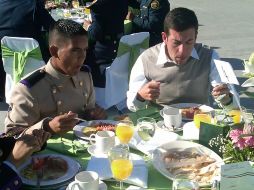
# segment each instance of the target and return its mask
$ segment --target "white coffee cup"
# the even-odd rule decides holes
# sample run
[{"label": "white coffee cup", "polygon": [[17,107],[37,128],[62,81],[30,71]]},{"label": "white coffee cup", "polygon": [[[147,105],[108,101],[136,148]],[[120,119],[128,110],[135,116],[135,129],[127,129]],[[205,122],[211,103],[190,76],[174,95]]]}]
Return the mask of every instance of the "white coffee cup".
[{"label": "white coffee cup", "polygon": [[182,116],[180,110],[180,109],[172,107],[166,106],[160,111],[160,115],[164,118],[164,125],[169,128],[173,127],[174,129],[177,128],[181,127],[182,120]]},{"label": "white coffee cup", "polygon": [[99,188],[99,177],[97,173],[93,171],[82,171],[75,175],[75,181],[71,182],[68,187],[69,190],[98,190]]},{"label": "white coffee cup", "polygon": [[90,143],[95,145],[96,151],[96,152],[100,154],[104,154],[108,153],[108,152],[115,144],[115,133],[112,131],[99,131],[95,134],[91,134],[90,137]]}]

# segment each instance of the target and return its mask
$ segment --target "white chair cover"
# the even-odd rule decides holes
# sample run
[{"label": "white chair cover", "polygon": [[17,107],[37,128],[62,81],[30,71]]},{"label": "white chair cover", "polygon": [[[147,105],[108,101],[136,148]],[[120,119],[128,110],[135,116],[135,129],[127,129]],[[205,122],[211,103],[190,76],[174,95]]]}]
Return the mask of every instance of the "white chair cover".
[{"label": "white chair cover", "polygon": [[[106,109],[114,105],[119,105],[119,110],[124,109],[126,106],[126,93],[128,89],[129,75],[129,66],[131,59],[130,54],[131,56],[131,49],[130,51],[116,57],[111,66],[106,68],[106,75],[105,98],[105,106],[104,108]],[[118,51],[119,52],[121,48],[125,48],[122,46],[131,46],[132,50],[136,48],[134,47],[138,47],[138,56],[139,55],[146,49],[149,47],[149,32],[139,32],[141,33],[136,33],[128,35],[123,36],[120,40]],[[144,45],[143,48],[139,48],[140,47],[138,46],[143,44],[145,44],[145,48]],[[143,43],[146,42],[148,43]]]},{"label": "white chair cover", "polygon": [[[30,38],[12,37],[4,36],[1,41],[1,46],[3,46],[7,47],[13,51],[19,52],[24,51],[30,51],[39,47],[39,46],[38,42],[34,39]],[[9,103],[12,90],[15,85],[13,77],[13,57],[3,57],[2,59],[5,72],[6,72],[6,76],[5,91],[6,103]],[[24,68],[23,76],[28,75],[26,74],[30,73],[43,66],[45,63],[42,59],[40,60],[34,58],[28,57],[27,60],[26,64]]]}]

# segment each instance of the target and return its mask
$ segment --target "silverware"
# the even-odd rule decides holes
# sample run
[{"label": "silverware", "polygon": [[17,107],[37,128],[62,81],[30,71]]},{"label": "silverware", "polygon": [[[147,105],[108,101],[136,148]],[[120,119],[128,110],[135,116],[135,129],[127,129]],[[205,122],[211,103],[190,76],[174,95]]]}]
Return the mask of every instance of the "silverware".
[{"label": "silverware", "polygon": [[43,168],[39,168],[41,169],[36,170],[36,185],[37,189],[40,189],[40,184],[43,177]]},{"label": "silverware", "polygon": [[87,120],[77,117],[74,119],[80,120],[78,121],[89,122]]}]

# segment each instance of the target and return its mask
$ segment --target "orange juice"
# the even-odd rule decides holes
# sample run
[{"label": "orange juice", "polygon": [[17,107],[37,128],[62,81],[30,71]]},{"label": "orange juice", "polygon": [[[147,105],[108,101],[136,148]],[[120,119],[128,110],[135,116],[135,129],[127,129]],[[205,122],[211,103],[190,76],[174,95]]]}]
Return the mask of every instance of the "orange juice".
[{"label": "orange juice", "polygon": [[90,9],[86,7],[84,9],[84,13],[88,15],[89,13],[90,15]]},{"label": "orange juice", "polygon": [[199,128],[200,128],[200,122],[211,123],[211,119],[212,119],[210,115],[208,114],[202,113],[198,113],[200,114],[195,114],[194,116],[194,120],[193,118],[196,127]]},{"label": "orange juice", "polygon": [[233,118],[233,122],[236,124],[241,122],[241,114],[240,110],[232,110],[227,114]]},{"label": "orange juice", "polygon": [[132,126],[130,126],[123,124],[121,124],[121,123],[117,125],[116,130],[116,134],[119,139],[121,143],[123,143],[127,144],[129,142],[133,135],[134,131]]},{"label": "orange juice", "polygon": [[131,161],[130,160],[122,159],[116,159],[118,160],[113,160],[111,163],[111,170],[114,178],[118,180],[124,180],[128,178],[131,174],[133,167],[133,165]]}]

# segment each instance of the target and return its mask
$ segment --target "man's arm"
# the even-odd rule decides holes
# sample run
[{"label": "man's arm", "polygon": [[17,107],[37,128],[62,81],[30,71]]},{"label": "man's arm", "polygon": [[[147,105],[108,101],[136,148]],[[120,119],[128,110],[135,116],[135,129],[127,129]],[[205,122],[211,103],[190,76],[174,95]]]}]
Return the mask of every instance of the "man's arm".
[{"label": "man's arm", "polygon": [[[219,56],[216,51],[213,51],[211,62],[211,71],[209,77],[211,84],[213,88],[212,95],[214,96],[215,100],[221,108],[223,106],[229,108],[227,109],[231,109],[238,108],[236,99],[237,97],[239,102],[239,95],[237,94],[233,94],[233,93],[232,89],[229,89],[227,85],[222,83],[219,73],[215,65],[215,64],[214,60],[218,60],[220,59]],[[225,92],[225,96],[223,95],[219,97],[222,97],[223,98],[218,98],[220,93],[221,94],[224,94]],[[233,88],[235,87],[233,86],[232,86]],[[236,92],[235,89],[234,92]]]},{"label": "man's arm", "polygon": [[20,83],[18,83],[14,89],[10,100],[10,107],[5,120],[5,129],[8,136],[12,136],[19,135],[25,131],[27,130],[40,129],[42,128],[43,121],[40,121],[40,111],[39,106],[36,99],[31,93],[29,89],[24,85]]},{"label": "man's arm", "polygon": [[137,99],[137,94],[141,87],[145,85],[148,81],[145,76],[144,73],[143,63],[142,62],[140,57],[139,57],[133,67],[131,71],[129,83],[129,89],[127,92],[127,105],[130,111],[136,111],[139,109],[144,108],[147,102],[145,101],[141,101]]},{"label": "man's arm", "polygon": [[0,166],[0,189],[20,189],[22,185],[22,182],[20,178],[16,172],[9,165],[5,163],[1,163]]},{"label": "man's arm", "polygon": [[51,24],[55,22],[55,21],[49,13],[45,8],[45,5],[44,0],[37,0],[36,3],[36,14],[35,16],[39,19],[40,23],[44,28],[44,29],[48,31]]}]

